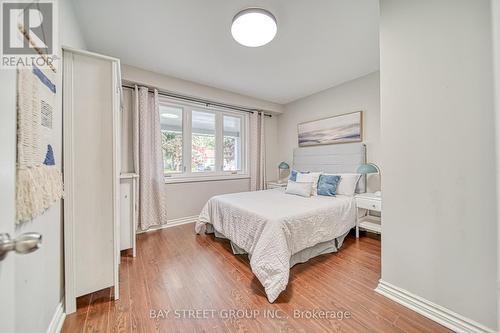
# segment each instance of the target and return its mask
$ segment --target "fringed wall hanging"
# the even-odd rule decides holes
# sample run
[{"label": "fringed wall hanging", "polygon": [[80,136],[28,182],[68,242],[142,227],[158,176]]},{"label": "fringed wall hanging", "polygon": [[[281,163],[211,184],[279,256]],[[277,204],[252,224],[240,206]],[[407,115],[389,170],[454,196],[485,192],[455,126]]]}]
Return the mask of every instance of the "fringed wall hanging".
[{"label": "fringed wall hanging", "polygon": [[55,138],[53,113],[56,107],[56,97],[55,74],[50,71],[46,73],[36,67],[17,70],[17,162],[16,199],[17,223],[28,221],[42,214],[52,205],[63,196],[63,190],[62,175],[55,162],[54,153],[54,142]]}]

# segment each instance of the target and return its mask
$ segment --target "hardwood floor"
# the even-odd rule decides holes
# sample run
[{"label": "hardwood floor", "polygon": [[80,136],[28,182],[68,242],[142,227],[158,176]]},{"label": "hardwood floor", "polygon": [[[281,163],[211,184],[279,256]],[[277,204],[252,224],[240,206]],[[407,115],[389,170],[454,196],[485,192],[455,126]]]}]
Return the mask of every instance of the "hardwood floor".
[{"label": "hardwood floor", "polygon": [[[292,268],[288,287],[273,304],[269,303],[259,282],[252,273],[246,256],[236,256],[232,254],[228,241],[216,239],[209,235],[195,235],[193,225],[189,224],[139,235],[137,257],[133,259],[129,253],[122,255],[120,273],[120,301],[112,301],[113,289],[107,289],[78,298],[77,312],[66,317],[62,332],[307,332],[450,332],[446,328],[374,292],[380,273],[380,240],[365,236],[357,240],[350,234],[339,253],[323,255]],[[330,311],[328,319],[306,318],[316,311]],[[295,318],[299,310],[302,318]],[[196,312],[187,310],[205,310]]]}]

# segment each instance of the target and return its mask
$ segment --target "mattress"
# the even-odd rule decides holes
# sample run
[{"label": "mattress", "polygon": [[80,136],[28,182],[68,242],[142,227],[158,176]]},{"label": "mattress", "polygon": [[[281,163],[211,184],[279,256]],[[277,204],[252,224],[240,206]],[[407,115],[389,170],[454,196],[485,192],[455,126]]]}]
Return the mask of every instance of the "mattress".
[{"label": "mattress", "polygon": [[[264,287],[269,301],[274,302],[281,292],[287,288],[290,267],[295,263],[298,258],[293,256],[298,254],[302,261],[309,259],[304,253],[311,255],[317,252],[309,250],[319,244],[333,241],[346,235],[349,230],[355,226],[356,207],[353,197],[345,196],[328,197],[322,196],[317,196],[306,198],[285,193],[283,188],[269,190],[237,193],[215,196],[210,199],[203,208],[195,227],[197,233],[202,232],[207,224],[216,231],[229,239],[238,248],[249,254],[251,269]],[[330,247],[330,252],[337,250]]]}]

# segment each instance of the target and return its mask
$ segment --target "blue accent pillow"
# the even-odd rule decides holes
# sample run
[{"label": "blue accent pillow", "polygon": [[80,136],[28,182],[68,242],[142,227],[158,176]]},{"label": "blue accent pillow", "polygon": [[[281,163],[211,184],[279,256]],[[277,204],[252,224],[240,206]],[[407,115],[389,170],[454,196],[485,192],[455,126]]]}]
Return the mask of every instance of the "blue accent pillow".
[{"label": "blue accent pillow", "polygon": [[289,180],[291,180],[295,182],[296,182],[297,176],[298,173],[307,174],[310,172],[301,172],[296,170],[292,170],[289,177]]},{"label": "blue accent pillow", "polygon": [[337,186],[341,178],[340,176],[332,175],[321,175],[318,182],[317,193],[318,195],[329,196],[335,196],[336,194]]}]

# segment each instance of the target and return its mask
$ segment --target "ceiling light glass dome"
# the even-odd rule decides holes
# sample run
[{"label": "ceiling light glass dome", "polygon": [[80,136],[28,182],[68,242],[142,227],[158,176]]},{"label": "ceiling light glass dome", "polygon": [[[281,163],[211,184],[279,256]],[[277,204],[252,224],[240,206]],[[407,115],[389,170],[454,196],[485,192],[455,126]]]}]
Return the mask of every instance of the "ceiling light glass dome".
[{"label": "ceiling light glass dome", "polygon": [[232,35],[235,40],[242,45],[249,47],[258,47],[266,44],[273,40],[277,32],[277,23],[275,18],[269,11],[259,8],[249,8],[239,12],[233,19],[231,30]]}]

